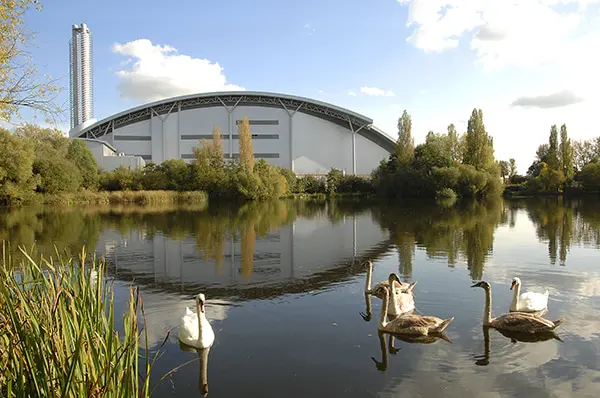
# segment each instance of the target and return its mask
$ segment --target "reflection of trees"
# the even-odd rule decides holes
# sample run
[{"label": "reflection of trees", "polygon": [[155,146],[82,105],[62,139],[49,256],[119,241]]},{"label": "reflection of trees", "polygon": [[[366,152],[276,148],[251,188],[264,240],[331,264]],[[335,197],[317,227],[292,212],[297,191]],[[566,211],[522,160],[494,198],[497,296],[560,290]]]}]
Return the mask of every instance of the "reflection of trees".
[{"label": "reflection of trees", "polygon": [[403,203],[385,207],[381,207],[376,215],[381,225],[389,230],[393,240],[397,244],[400,260],[400,272],[407,277],[411,275],[415,245],[423,248],[429,257],[446,257],[450,266],[454,265],[461,256],[465,258],[473,279],[479,279],[482,275],[484,263],[492,250],[495,229],[506,215],[500,200],[484,202],[471,202],[459,204],[453,207],[442,207],[431,204]]},{"label": "reflection of trees", "polygon": [[370,203],[354,200],[332,201],[287,200],[283,201],[272,201],[252,202],[237,206],[231,205],[199,206],[122,206],[75,208],[33,207],[10,209],[0,209],[0,241],[5,240],[11,244],[10,252],[14,257],[19,255],[18,246],[35,247],[38,254],[46,257],[55,256],[54,244],[59,252],[75,257],[80,253],[82,245],[86,245],[88,251],[95,251],[100,231],[110,228],[125,236],[133,231],[144,231],[147,240],[152,240],[157,233],[171,239],[185,239],[193,236],[198,252],[206,259],[214,259],[218,271],[223,267],[226,244],[229,240],[241,240],[241,262],[243,275],[248,279],[252,273],[255,241],[292,222],[299,216],[306,218],[327,218],[333,222],[369,207]]},{"label": "reflection of trees", "polygon": [[552,196],[518,201],[508,202],[511,209],[525,208],[531,221],[535,224],[537,238],[548,243],[548,252],[551,263],[555,264],[557,260],[564,266],[570,246],[575,243],[600,247],[600,214],[598,210],[598,201],[593,198],[587,198],[576,200],[569,200],[562,197],[556,197]]}]

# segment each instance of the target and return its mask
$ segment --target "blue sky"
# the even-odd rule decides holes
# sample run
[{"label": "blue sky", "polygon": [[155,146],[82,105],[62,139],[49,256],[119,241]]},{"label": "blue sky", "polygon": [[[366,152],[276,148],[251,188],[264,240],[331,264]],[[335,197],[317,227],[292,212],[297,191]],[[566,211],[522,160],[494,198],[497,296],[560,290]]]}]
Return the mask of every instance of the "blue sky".
[{"label": "blue sky", "polygon": [[[164,1],[45,1],[43,11],[28,13],[27,27],[37,35],[33,57],[40,70],[58,78],[65,89],[60,100],[68,101],[68,43],[72,24],[86,23],[92,31],[94,44],[95,117],[100,119],[138,104],[173,95],[239,88],[261,91],[273,91],[310,97],[342,106],[371,117],[389,135],[397,138],[396,121],[405,108],[412,116],[416,144],[422,142],[428,130],[444,132],[448,123],[455,123],[462,132],[473,107],[482,108],[487,129],[494,137],[497,158],[515,157],[520,171],[524,173],[540,143],[547,141],[550,125],[566,123],[574,140],[600,135],[591,118],[598,108],[600,59],[592,53],[592,47],[600,48],[599,0],[515,0],[507,3],[496,0],[265,0],[179,1],[167,8]],[[526,106],[510,106],[514,102]]]}]

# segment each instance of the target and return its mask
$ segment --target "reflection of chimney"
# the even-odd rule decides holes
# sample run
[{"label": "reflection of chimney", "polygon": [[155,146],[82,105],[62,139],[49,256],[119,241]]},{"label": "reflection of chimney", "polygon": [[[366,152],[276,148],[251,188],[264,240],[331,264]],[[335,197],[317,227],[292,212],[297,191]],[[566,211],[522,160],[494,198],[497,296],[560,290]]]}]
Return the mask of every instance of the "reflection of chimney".
[{"label": "reflection of chimney", "polygon": [[80,25],[72,25],[72,36],[70,42],[70,97],[71,119],[71,129],[89,120],[93,119],[93,76],[92,53],[92,41],[91,32],[85,23]]}]

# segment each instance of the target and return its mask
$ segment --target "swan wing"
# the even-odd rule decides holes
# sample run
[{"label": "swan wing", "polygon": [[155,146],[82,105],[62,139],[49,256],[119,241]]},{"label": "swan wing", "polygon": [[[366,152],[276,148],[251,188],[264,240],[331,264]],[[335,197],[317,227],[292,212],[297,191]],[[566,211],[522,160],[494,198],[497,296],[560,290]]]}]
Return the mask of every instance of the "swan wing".
[{"label": "swan wing", "polygon": [[404,315],[399,317],[389,322],[397,328],[403,329],[411,327],[422,327],[429,328],[438,326],[442,321],[441,319],[436,317],[430,316],[424,316],[412,314],[410,315]]},{"label": "swan wing", "polygon": [[548,295],[529,291],[520,295],[519,300],[519,309],[522,310],[536,311],[541,310],[547,307],[548,299]]},{"label": "swan wing", "polygon": [[554,328],[554,323],[544,318],[529,314],[516,312],[505,314],[495,319],[493,322],[497,326],[508,330],[521,331],[527,331],[532,332],[546,330],[549,328]]},{"label": "swan wing", "polygon": [[415,307],[414,300],[413,296],[411,294],[407,293],[397,293],[396,296],[396,301],[398,305],[400,308],[401,312],[405,312],[409,311]]}]

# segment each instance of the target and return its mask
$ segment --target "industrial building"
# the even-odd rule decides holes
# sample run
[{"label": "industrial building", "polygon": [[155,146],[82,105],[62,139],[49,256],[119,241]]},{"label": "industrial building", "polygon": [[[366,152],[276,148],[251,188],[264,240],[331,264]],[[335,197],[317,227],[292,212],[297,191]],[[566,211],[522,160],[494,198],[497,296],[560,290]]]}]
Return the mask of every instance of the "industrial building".
[{"label": "industrial building", "polygon": [[[160,163],[169,159],[183,159],[188,162],[193,159],[193,147],[200,145],[202,139],[211,140],[214,127],[220,125],[226,159],[234,159],[239,156],[238,125],[245,116],[249,119],[254,157],[278,166],[291,169],[298,174],[325,174],[333,167],[349,174],[367,175],[394,150],[394,140],[375,127],[370,118],[337,106],[312,99],[285,94],[248,91],[201,93],[170,98],[132,108],[98,121],[93,118],[93,100],[91,34],[87,25],[73,25],[71,48],[71,138],[84,138],[103,141],[115,148],[125,167],[131,167],[131,161],[125,157],[139,157],[146,162]],[[118,167],[120,160],[109,162],[111,166]]]}]

